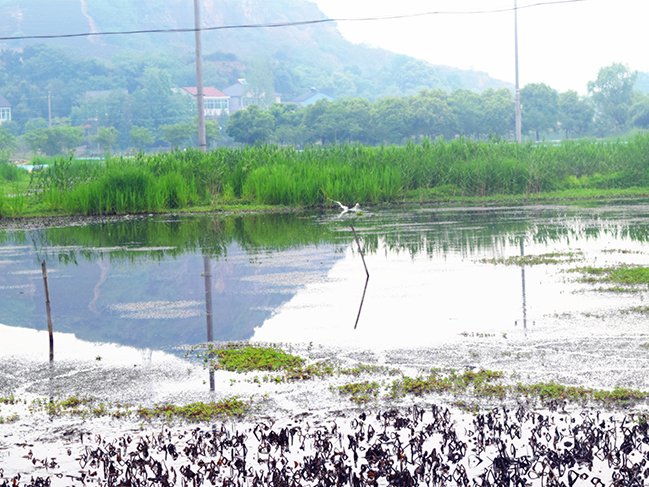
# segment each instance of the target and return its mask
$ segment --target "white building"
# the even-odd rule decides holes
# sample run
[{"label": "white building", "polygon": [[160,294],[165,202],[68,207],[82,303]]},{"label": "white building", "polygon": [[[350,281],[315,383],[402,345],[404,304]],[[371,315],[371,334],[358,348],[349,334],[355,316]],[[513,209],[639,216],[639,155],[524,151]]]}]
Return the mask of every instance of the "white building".
[{"label": "white building", "polygon": [[0,94],[0,125],[7,121],[11,121],[11,104]]},{"label": "white building", "polygon": [[[214,87],[204,87],[203,95],[205,117],[210,118],[215,118],[219,116],[223,113],[229,113],[229,101],[230,97]],[[181,91],[196,98],[197,96],[197,87],[183,87]]]}]

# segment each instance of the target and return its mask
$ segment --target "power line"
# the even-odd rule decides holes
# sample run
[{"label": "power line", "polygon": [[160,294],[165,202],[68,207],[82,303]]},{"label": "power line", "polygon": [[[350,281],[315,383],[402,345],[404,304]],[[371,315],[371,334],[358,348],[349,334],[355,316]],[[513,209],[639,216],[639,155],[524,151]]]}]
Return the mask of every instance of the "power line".
[{"label": "power line", "polygon": [[53,35],[40,35],[5,37],[0,37],[0,41],[39,39],[50,39],[105,36],[120,35],[152,34],[157,33],[194,33],[198,31],[210,31],[244,29],[289,27],[296,26],[343,22],[364,22],[405,19],[437,15],[475,15],[500,13],[552,5],[583,2],[588,0],[559,0],[557,1],[545,1],[519,7],[511,7],[487,10],[457,11],[434,11],[388,16],[356,18],[323,19],[288,22],[257,24],[246,24],[222,26],[203,27],[198,29],[194,28],[170,29],[159,29],[124,31],[97,32]]}]

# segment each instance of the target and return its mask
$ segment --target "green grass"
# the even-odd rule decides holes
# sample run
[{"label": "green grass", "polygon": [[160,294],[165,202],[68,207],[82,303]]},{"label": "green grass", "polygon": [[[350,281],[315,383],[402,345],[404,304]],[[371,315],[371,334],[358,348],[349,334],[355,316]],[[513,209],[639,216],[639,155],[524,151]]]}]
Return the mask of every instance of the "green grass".
[{"label": "green grass", "polygon": [[240,417],[246,414],[249,409],[249,404],[239,399],[236,396],[216,402],[208,402],[210,403],[199,402],[181,406],[169,404],[160,406],[156,405],[152,408],[139,407],[136,414],[142,418],[150,419],[156,417],[160,417],[170,420],[174,418],[179,418],[191,421],[209,421],[221,418],[231,418]]},{"label": "green grass", "polygon": [[604,267],[596,267],[592,266],[572,268],[568,272],[581,274],[577,281],[590,284],[612,284],[612,287],[604,288],[600,287],[598,290],[602,291],[617,292],[638,292],[649,287],[649,267],[622,264],[618,266]]},{"label": "green grass", "polygon": [[198,208],[220,208],[225,205],[301,207],[325,207],[333,205],[330,198],[351,204],[372,205],[403,202],[519,202],[592,198],[616,198],[649,195],[649,166],[645,163],[649,149],[649,135],[639,135],[629,140],[603,143],[591,140],[567,141],[557,145],[540,145],[467,141],[463,139],[433,143],[426,139],[420,144],[372,147],[341,145],[307,148],[303,151],[270,145],[235,149],[221,148],[205,154],[195,150],[121,158],[110,158],[103,162],[59,158],[48,160],[48,169],[31,175],[29,194],[21,208],[6,195],[12,194],[5,180],[0,177],[0,216],[77,214],[92,215],[181,211]]},{"label": "green grass", "polygon": [[220,369],[237,372],[264,371],[274,371],[301,368],[304,364],[305,360],[301,358],[271,347],[262,347],[246,345],[240,347],[231,343],[227,348],[220,349],[210,346],[209,350],[202,356],[206,364],[211,358],[216,358],[210,361],[214,369]]},{"label": "green grass", "polygon": [[337,388],[340,393],[350,396],[350,400],[358,404],[365,404],[377,398],[380,391],[380,385],[376,382],[364,381],[362,382],[346,384]]},{"label": "green grass", "polygon": [[543,404],[559,401],[567,401],[583,403],[590,401],[611,405],[623,406],[635,402],[646,399],[648,393],[620,387],[610,391],[584,387],[566,386],[552,382],[525,385],[521,383],[514,385],[504,384],[503,380],[505,376],[502,372],[481,369],[477,372],[469,371],[459,374],[453,370],[444,373],[438,370],[433,371],[429,376],[412,378],[406,376],[393,382],[389,391],[389,397],[402,397],[406,395],[421,395],[429,393],[446,393],[456,395],[470,395],[476,397],[488,398],[501,400],[510,397],[537,399]]},{"label": "green grass", "polygon": [[519,266],[524,265],[530,266],[535,265],[540,265],[559,264],[572,262],[585,259],[582,252],[556,252],[554,253],[550,253],[538,255],[515,256],[511,256],[507,258],[485,258],[480,260],[481,263],[499,264]]}]

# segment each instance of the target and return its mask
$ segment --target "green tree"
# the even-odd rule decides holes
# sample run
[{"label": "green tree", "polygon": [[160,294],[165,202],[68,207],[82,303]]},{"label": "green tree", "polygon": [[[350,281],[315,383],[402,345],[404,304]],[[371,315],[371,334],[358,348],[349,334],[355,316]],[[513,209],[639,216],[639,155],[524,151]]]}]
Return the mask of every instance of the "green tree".
[{"label": "green tree", "polygon": [[588,99],[579,97],[576,91],[570,90],[559,94],[559,120],[561,124],[561,129],[565,131],[566,138],[570,138],[572,134],[585,134],[589,129],[593,121],[594,109]]},{"label": "green tree", "polygon": [[16,149],[17,145],[15,136],[13,135],[7,130],[0,125],[0,163],[7,162],[13,151]]},{"label": "green tree", "polygon": [[[207,149],[213,148],[216,146],[217,142],[221,137],[221,131],[220,126],[217,122],[210,120],[205,120],[206,139]],[[190,126],[192,130],[191,137],[192,143],[195,147],[199,147],[198,134],[198,117],[196,116],[192,122]]]},{"label": "green tree", "polygon": [[115,127],[118,132],[118,136],[116,142],[120,147],[124,148],[128,146],[130,142],[129,136],[134,116],[133,104],[134,102],[133,97],[128,94],[124,88],[120,90],[114,90],[104,95],[84,96],[78,105],[72,108],[70,117],[73,124],[76,125],[89,124],[97,130],[102,127]]},{"label": "green tree", "polygon": [[614,63],[609,66],[599,69],[597,80],[588,82],[588,91],[598,111],[598,117],[607,118],[614,126],[617,132],[621,131],[626,125],[629,118],[629,112],[632,105],[633,89],[638,76],[637,71],[630,71],[629,67],[622,63]]},{"label": "green tree", "polygon": [[28,132],[23,136],[30,148],[34,152],[41,152],[49,156],[60,154],[67,150],[72,150],[79,146],[84,140],[84,132],[82,128],[68,125],[63,125],[49,128],[38,127]]},{"label": "green tree", "polygon": [[343,99],[338,102],[344,107],[345,113],[345,124],[343,137],[349,142],[356,141],[362,143],[370,143],[372,139],[371,114],[372,106],[366,99],[360,98],[351,98],[347,99]]},{"label": "green tree", "polygon": [[481,101],[481,107],[483,115],[483,120],[482,127],[480,131],[483,134],[496,134],[502,136],[510,133],[514,130],[515,108],[511,91],[505,88],[497,89],[489,88],[480,94]]},{"label": "green tree", "polygon": [[215,147],[218,141],[221,137],[221,130],[219,125],[214,121],[205,121],[206,137],[206,143],[209,148]]},{"label": "green tree", "polygon": [[535,132],[535,141],[539,141],[541,132],[555,129],[559,120],[559,99],[557,91],[543,83],[533,83],[527,85],[521,89],[520,93],[521,99],[521,113],[523,128],[523,132]]},{"label": "green tree", "polygon": [[274,103],[269,109],[269,113],[273,116],[275,129],[271,139],[280,144],[290,144],[302,146],[305,141],[304,131],[301,124],[304,114],[304,110],[298,110],[297,104],[291,103],[281,103],[283,104]]},{"label": "green tree", "polygon": [[439,88],[443,85],[440,79],[436,68],[426,62],[419,60],[411,60],[404,64],[403,68],[399,70],[397,79],[398,85],[403,93],[409,93],[426,88]]},{"label": "green tree", "polygon": [[303,109],[304,113],[301,127],[305,135],[305,141],[311,143],[319,141],[323,144],[326,143],[328,134],[333,134],[333,130],[331,127],[327,127],[326,124],[332,122],[331,114],[325,124],[324,117],[329,105],[333,102],[324,99],[320,99],[315,103],[309,105]]},{"label": "green tree", "polygon": [[141,152],[145,151],[149,147],[155,142],[155,138],[152,132],[148,128],[144,127],[133,126],[130,131],[130,138],[131,142],[136,149]]},{"label": "green tree", "polygon": [[113,127],[100,127],[97,135],[92,137],[91,140],[96,143],[105,151],[112,151],[112,147],[115,143],[118,135],[118,131]]},{"label": "green tree", "polygon": [[451,94],[448,100],[449,105],[455,117],[456,127],[457,133],[464,136],[479,136],[483,122],[483,115],[481,105],[480,95],[467,89],[456,89]]},{"label": "green tree", "polygon": [[377,100],[372,107],[371,120],[375,139],[387,143],[400,143],[408,134],[408,102],[402,98],[397,98],[390,97]]},{"label": "green tree", "polygon": [[250,96],[252,104],[255,104],[266,110],[274,101],[274,82],[272,69],[266,57],[257,56],[247,63],[246,70],[246,87],[244,91],[244,96]]},{"label": "green tree", "polygon": [[645,94],[639,90],[634,94],[634,103],[631,109],[630,114],[633,125],[640,128],[649,129],[649,94]]},{"label": "green tree", "polygon": [[189,123],[178,123],[174,124],[162,125],[158,128],[161,132],[161,139],[169,143],[171,147],[175,148],[180,146],[191,138],[192,134],[195,130]]},{"label": "green tree", "polygon": [[448,138],[452,136],[453,129],[456,123],[456,119],[451,109],[448,104],[448,96],[446,92],[437,88],[436,90],[422,90],[417,95],[408,98],[409,106],[409,135],[420,136],[427,136],[433,138],[444,135]]},{"label": "green tree", "polygon": [[16,149],[17,145],[16,138],[7,130],[0,125],[0,151],[4,151],[11,152]]},{"label": "green tree", "polygon": [[252,145],[259,142],[266,142],[271,135],[274,128],[274,120],[272,115],[268,111],[264,111],[254,104],[248,107],[244,110],[239,110],[230,116],[226,130],[226,134],[239,143]]},{"label": "green tree", "polygon": [[140,125],[154,130],[162,125],[171,125],[190,122],[196,111],[196,105],[192,98],[172,91],[171,78],[167,71],[155,68],[150,68],[145,71],[142,87],[133,94],[134,102],[133,113],[136,113]]}]

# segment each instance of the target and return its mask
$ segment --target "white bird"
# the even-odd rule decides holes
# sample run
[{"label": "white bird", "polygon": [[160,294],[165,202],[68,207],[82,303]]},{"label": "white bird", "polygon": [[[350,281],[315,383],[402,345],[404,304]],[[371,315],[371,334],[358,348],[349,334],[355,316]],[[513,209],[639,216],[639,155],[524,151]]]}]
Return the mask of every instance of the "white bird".
[{"label": "white bird", "polygon": [[339,216],[340,217],[346,213],[349,212],[357,212],[361,209],[358,203],[356,203],[354,207],[350,208],[344,205],[340,202],[335,200],[330,200],[332,201],[339,205],[342,209],[343,210]]}]

